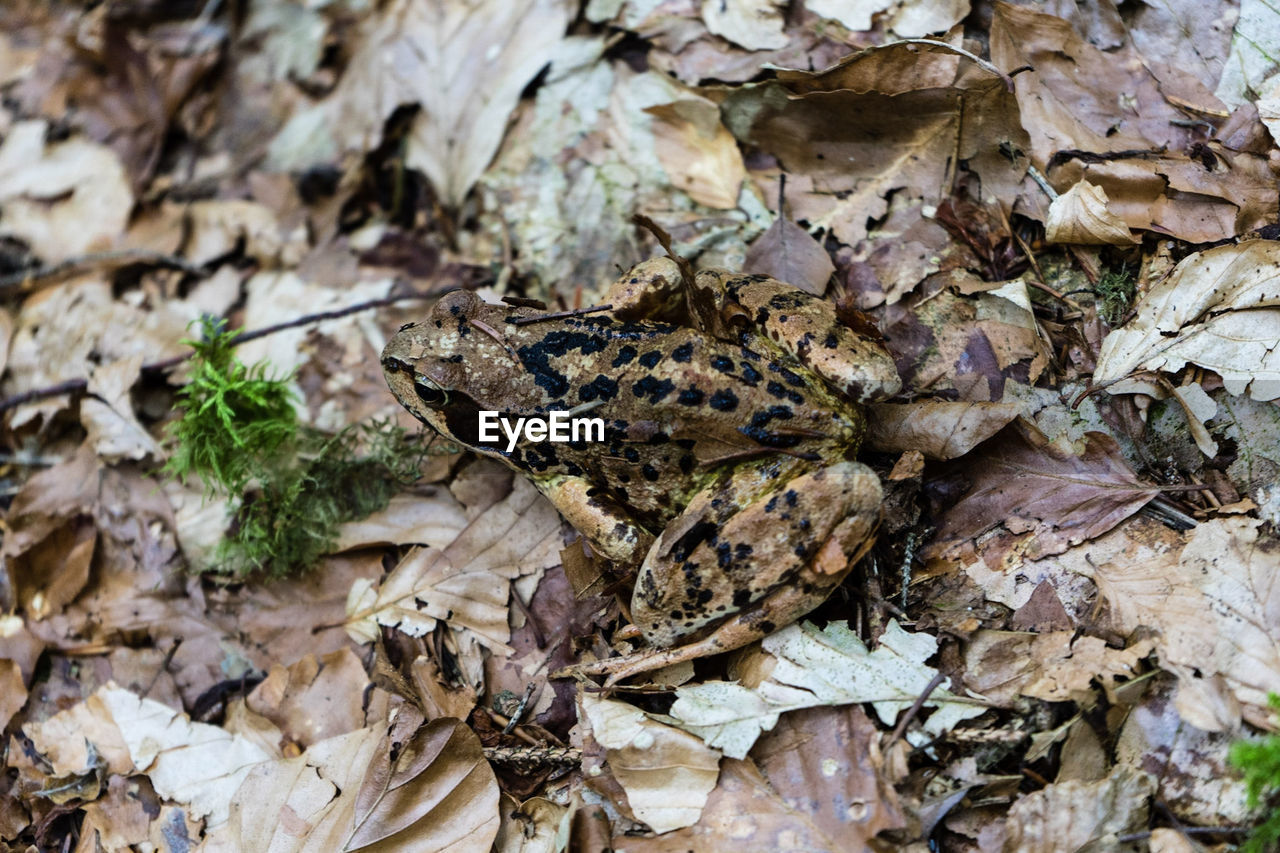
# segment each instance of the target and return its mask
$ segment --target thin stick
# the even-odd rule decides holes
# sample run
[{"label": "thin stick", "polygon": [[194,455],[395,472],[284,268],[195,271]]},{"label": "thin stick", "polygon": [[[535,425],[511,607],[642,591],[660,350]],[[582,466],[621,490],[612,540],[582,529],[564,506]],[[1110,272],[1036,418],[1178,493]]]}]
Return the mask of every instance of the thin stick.
[{"label": "thin stick", "polygon": [[[1005,84],[1009,92],[1014,92],[1014,86],[1011,74],[1006,74],[998,69],[994,64],[964,49],[938,40],[923,38],[907,38],[893,43],[919,44],[936,47],[956,54],[970,60],[979,67],[1000,78]],[[1026,68],[1021,68],[1016,71],[1031,70]]]},{"label": "thin stick", "polygon": [[556,319],[561,319],[612,310],[612,303],[588,308],[582,308],[541,314],[536,316],[516,318],[509,321],[511,325],[526,325]]},{"label": "thin stick", "polygon": [[202,276],[208,274],[204,269],[176,256],[147,250],[132,249],[88,254],[71,258],[38,268],[19,271],[0,276],[0,295],[7,295],[3,291],[14,290],[24,292],[36,290],[39,283],[85,268],[101,264],[122,266],[133,263],[145,263],[173,268],[189,274]]},{"label": "thin stick", "polygon": [[[403,301],[432,299],[441,295],[451,288],[436,288],[429,291],[408,293],[359,303],[344,308],[307,315],[285,322],[243,333],[232,340],[231,345],[235,346],[285,330],[328,320],[335,319],[368,310],[385,307]],[[79,378],[19,393],[0,400],[0,413],[31,402],[87,390],[88,378]],[[190,358],[191,352],[144,364],[140,370],[148,375],[160,374],[172,369]]]}]

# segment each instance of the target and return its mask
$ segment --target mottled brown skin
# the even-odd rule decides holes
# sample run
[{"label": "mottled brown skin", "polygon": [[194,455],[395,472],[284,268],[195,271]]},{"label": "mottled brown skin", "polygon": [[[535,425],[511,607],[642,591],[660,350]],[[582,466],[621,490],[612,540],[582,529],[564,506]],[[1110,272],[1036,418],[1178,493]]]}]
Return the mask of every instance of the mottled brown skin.
[{"label": "mottled brown skin", "polygon": [[[871,544],[880,515],[881,489],[873,472],[853,460],[865,430],[860,403],[893,395],[900,385],[891,360],[880,344],[839,324],[829,303],[766,277],[705,271],[686,289],[673,262],[662,258],[639,265],[609,290],[610,312],[517,325],[510,321],[542,314],[536,309],[487,304],[470,292],[458,291],[441,298],[424,322],[403,327],[384,350],[382,361],[391,390],[414,415],[451,439],[525,473],[600,554],[638,570],[631,615],[655,651],[602,663],[593,670],[614,672],[614,680],[681,660],[742,646],[816,608]],[[508,454],[505,439],[485,446],[478,439],[478,411],[495,409],[510,418],[578,409],[607,423],[604,443],[521,443]],[[685,326],[646,318],[684,319]]]}]

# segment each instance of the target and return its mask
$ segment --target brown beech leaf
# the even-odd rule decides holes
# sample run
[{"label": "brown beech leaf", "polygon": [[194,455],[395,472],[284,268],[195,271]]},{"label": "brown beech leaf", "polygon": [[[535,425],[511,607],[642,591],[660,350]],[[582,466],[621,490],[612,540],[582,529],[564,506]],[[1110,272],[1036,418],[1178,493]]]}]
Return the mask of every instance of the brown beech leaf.
[{"label": "brown beech leaf", "polygon": [[867,441],[873,449],[889,452],[917,451],[932,459],[947,460],[959,457],[997,433],[1019,414],[1023,407],[1009,403],[979,403],[934,401],[930,400],[903,404],[882,403],[871,406]]},{"label": "brown beech leaf", "polygon": [[836,269],[825,249],[804,229],[780,215],[765,233],[753,243],[747,253],[744,268],[746,272],[764,274],[819,296],[826,292],[828,281]]},{"label": "brown beech leaf", "polygon": [[255,688],[246,701],[249,708],[275,723],[290,741],[305,748],[318,741],[362,728],[365,722],[362,700],[368,680],[361,662],[348,647],[317,658],[309,654],[288,668],[279,664],[272,667],[264,681]]},{"label": "brown beech leaf", "polygon": [[444,718],[425,724],[396,749],[391,742],[384,742],[364,778],[356,796],[354,830],[343,850],[350,851],[369,849],[385,853],[393,851],[489,851],[499,828],[498,808],[499,791],[494,773],[485,758],[478,737],[459,720]]},{"label": "brown beech leaf", "polygon": [[1127,767],[1117,767],[1105,778],[1095,782],[1062,782],[1049,785],[1016,801],[1008,812],[1007,822],[1008,840],[1005,849],[1034,853],[1056,853],[1060,851],[1090,849],[1092,841],[1133,831],[1145,826],[1149,809],[1148,800],[1155,788],[1155,781],[1150,774]]},{"label": "brown beech leaf", "polygon": [[1178,708],[1184,719],[1204,731],[1230,731],[1238,724],[1241,714],[1257,725],[1268,725],[1267,694],[1280,691],[1280,583],[1274,583],[1280,568],[1280,546],[1259,530],[1259,521],[1247,518],[1221,518],[1201,523],[1195,530],[1172,542],[1149,535],[1135,535],[1118,553],[1115,545],[1076,564],[1075,569],[1092,577],[1125,631],[1152,627],[1161,633],[1156,647],[1162,667],[1179,675]]},{"label": "brown beech leaf", "polygon": [[1020,418],[951,469],[969,480],[970,490],[943,513],[937,537],[930,550],[939,554],[953,544],[972,539],[1002,523],[1013,532],[1035,531],[1036,540],[1027,551],[1031,557],[1063,552],[1071,545],[1101,535],[1138,510],[1160,492],[1158,488],[1141,482],[1123,459],[1114,440],[1102,433],[1086,432],[1084,450],[1079,456],[1052,443],[1032,424]]},{"label": "brown beech leaf", "polygon": [[1081,180],[1051,202],[1045,223],[1046,239],[1052,243],[1095,245],[1133,245],[1137,243],[1123,220],[1107,208],[1108,200],[1105,189]]},{"label": "brown beech leaf", "polygon": [[[832,838],[866,844],[881,831],[904,826],[905,817],[887,773],[878,743],[879,731],[861,705],[811,708],[784,714],[776,728],[762,737],[750,754],[775,792]],[[848,847],[861,850],[851,842]]]},{"label": "brown beech leaf", "polygon": [[645,111],[654,117],[653,130],[655,151],[673,185],[698,203],[717,209],[736,208],[745,172],[742,156],[735,140],[721,122],[719,107],[710,100],[689,96],[671,103],[649,107]]}]

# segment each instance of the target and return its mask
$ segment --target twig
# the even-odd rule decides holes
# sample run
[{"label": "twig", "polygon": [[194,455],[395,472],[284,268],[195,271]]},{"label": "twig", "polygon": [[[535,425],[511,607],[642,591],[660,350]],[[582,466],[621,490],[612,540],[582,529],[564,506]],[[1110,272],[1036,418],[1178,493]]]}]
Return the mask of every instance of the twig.
[{"label": "twig", "polygon": [[[998,69],[994,64],[964,49],[939,40],[923,38],[907,38],[893,43],[919,44],[936,47],[956,54],[968,59],[978,66],[1001,79],[1005,84],[1008,91],[1013,93],[1014,89],[1012,74],[1006,74]],[[1014,73],[1024,70],[1031,70],[1028,68],[1019,68]]]},{"label": "twig", "polygon": [[71,258],[46,266],[15,272],[0,276],[0,295],[9,295],[4,291],[15,290],[22,292],[34,290],[37,283],[62,276],[80,269],[101,264],[121,266],[133,263],[146,263],[173,268],[192,275],[206,275],[206,270],[177,256],[146,250],[131,249],[88,254]]},{"label": "twig", "polygon": [[541,314],[536,316],[516,318],[509,321],[511,325],[526,325],[556,319],[560,319],[612,310],[612,303],[588,308],[582,308]]},{"label": "twig", "polygon": [[[337,318],[364,311],[385,307],[403,301],[433,299],[445,293],[448,288],[436,288],[428,291],[408,293],[359,303],[339,309],[307,315],[285,322],[243,333],[232,340],[232,347],[285,330]],[[67,394],[81,392],[87,389],[88,378],[79,378],[19,393],[0,400],[0,413],[24,404]],[[143,373],[153,375],[163,373],[179,365],[190,358],[191,352],[145,364],[140,368]]]},{"label": "twig", "polygon": [[890,746],[901,738],[910,722],[916,717],[931,693],[941,685],[947,676],[939,671],[915,700],[912,705],[902,717],[895,728],[888,742]]}]

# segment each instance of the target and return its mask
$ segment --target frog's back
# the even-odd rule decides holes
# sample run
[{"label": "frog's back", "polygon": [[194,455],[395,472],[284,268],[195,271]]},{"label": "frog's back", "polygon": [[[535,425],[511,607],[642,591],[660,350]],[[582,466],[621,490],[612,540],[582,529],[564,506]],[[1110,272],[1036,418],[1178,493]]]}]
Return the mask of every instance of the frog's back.
[{"label": "frog's back", "polygon": [[604,420],[604,442],[522,447],[522,458],[509,460],[533,474],[584,476],[646,520],[657,525],[670,519],[706,481],[729,467],[779,455],[797,459],[828,458],[856,448],[863,424],[857,406],[833,393],[818,378],[778,353],[763,353],[705,336],[696,330],[656,323],[623,323],[606,317],[570,319],[517,350],[526,369],[534,373],[541,386],[565,390],[546,407],[563,410],[592,405],[586,415]]}]

